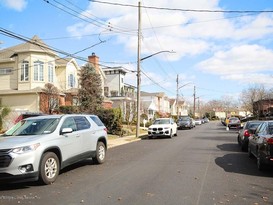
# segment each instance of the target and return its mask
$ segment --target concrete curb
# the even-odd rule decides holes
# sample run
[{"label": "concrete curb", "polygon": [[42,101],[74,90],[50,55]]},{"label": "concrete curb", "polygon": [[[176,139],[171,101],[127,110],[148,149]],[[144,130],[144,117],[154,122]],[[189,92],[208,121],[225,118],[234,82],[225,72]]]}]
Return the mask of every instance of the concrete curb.
[{"label": "concrete curb", "polygon": [[112,139],[108,140],[108,147],[109,149],[115,147],[129,143],[130,143],[141,140],[143,138],[140,138],[145,136],[148,134],[143,134],[139,136],[142,136],[138,138],[136,138],[136,135],[127,136],[123,137],[115,138],[117,139]]}]

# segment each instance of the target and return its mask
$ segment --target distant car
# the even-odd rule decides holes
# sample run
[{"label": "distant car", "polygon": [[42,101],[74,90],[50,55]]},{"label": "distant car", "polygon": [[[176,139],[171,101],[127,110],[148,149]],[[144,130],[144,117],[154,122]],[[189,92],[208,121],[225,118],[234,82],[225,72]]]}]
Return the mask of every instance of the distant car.
[{"label": "distant car", "polygon": [[239,118],[237,117],[230,117],[228,120],[227,126],[229,127],[227,128],[240,128],[241,126],[241,122]]},{"label": "distant car", "polygon": [[174,137],[172,136],[177,136],[177,125],[172,118],[157,118],[153,123],[148,129],[148,135],[149,139],[150,139],[154,137],[162,137],[166,136],[170,138]]},{"label": "distant car", "polygon": [[237,139],[238,143],[242,150],[243,151],[247,151],[249,138],[254,133],[257,128],[262,122],[263,121],[247,121],[242,128],[238,131],[238,135]]},{"label": "distant car", "polygon": [[265,169],[264,168],[266,164],[273,164],[273,121],[263,121],[258,127],[253,135],[249,137],[248,149],[248,153],[249,157],[255,156],[257,159],[257,166],[259,170]]},{"label": "distant car", "polygon": [[39,180],[45,184],[52,184],[57,178],[61,169],[72,164],[88,158],[93,158],[94,162],[100,164],[104,162],[106,158],[107,142],[107,132],[106,128],[99,118],[95,115],[86,115],[77,114],[73,115],[51,115],[34,117],[30,117],[22,120],[0,137],[0,183],[18,182],[27,181],[34,181]]},{"label": "distant car", "polygon": [[202,120],[198,118],[199,119],[195,119],[195,124],[198,125],[202,125]]},{"label": "distant car", "polygon": [[204,123],[208,123],[209,121],[209,120],[207,117],[203,118],[204,122]]},{"label": "distant car", "polygon": [[180,117],[177,123],[178,130],[179,129],[192,129],[194,126],[191,118],[187,116],[188,117]]}]

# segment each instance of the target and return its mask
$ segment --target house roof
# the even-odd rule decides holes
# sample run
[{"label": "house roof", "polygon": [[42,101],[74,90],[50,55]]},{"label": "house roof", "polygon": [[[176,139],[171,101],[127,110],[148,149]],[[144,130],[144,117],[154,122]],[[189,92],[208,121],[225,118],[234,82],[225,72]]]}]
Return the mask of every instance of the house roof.
[{"label": "house roof", "polygon": [[8,59],[12,58],[18,54],[19,53],[30,52],[40,52],[45,53],[56,56],[56,53],[51,50],[36,34],[35,36],[27,42],[11,47],[1,50],[0,51],[0,59]]},{"label": "house roof", "polygon": [[55,61],[56,65],[59,66],[63,66],[61,65],[66,66],[68,62],[69,62],[74,58],[68,57],[70,58],[57,58]]},{"label": "house roof", "polygon": [[127,72],[124,68],[120,67],[112,67],[110,68],[102,68],[103,71],[115,71],[115,70],[124,72],[125,75]]},{"label": "house roof", "polygon": [[165,93],[163,92],[150,93],[142,91],[141,92],[141,96],[151,96],[164,97],[165,95]]}]

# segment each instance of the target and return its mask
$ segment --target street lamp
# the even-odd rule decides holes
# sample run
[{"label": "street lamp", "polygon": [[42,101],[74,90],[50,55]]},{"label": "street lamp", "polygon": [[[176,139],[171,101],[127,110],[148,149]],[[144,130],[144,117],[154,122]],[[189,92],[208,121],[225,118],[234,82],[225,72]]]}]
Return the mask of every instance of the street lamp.
[{"label": "street lamp", "polygon": [[138,57],[137,74],[137,117],[136,134],[136,138],[140,137],[139,136],[140,122],[140,89],[141,79],[140,75],[141,73],[140,64],[142,61],[147,59],[158,54],[167,52],[168,53],[174,53],[174,51],[162,50],[164,51],[160,51],[155,53],[142,58],[140,58],[140,53],[138,53]]}]

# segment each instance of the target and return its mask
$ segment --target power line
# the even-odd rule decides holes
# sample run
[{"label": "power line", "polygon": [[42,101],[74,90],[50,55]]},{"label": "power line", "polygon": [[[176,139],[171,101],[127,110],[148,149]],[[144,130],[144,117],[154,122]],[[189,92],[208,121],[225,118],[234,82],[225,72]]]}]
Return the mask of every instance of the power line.
[{"label": "power line", "polygon": [[[273,13],[273,10],[218,10],[200,9],[190,9],[172,8],[163,7],[147,6],[141,6],[141,8],[151,9],[162,10],[174,11],[191,12],[208,13]],[[115,3],[102,1],[92,0],[88,0],[95,3],[99,3],[112,5],[116,6],[133,7],[139,7],[136,5],[129,4]]]},{"label": "power line", "polygon": [[[129,31],[122,28],[115,26],[114,28],[110,22],[106,23],[104,21],[100,20],[93,19],[88,16],[81,13],[80,13],[74,9],[69,7],[64,4],[59,2],[60,1],[52,0],[55,4],[50,2],[49,0],[45,0],[43,1],[54,7],[64,12],[77,18],[100,28],[103,28],[110,31],[117,33],[121,33],[129,35],[136,35],[136,32],[132,31],[129,30]],[[87,12],[85,13],[89,14],[91,13]]]}]

